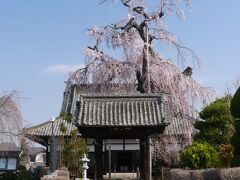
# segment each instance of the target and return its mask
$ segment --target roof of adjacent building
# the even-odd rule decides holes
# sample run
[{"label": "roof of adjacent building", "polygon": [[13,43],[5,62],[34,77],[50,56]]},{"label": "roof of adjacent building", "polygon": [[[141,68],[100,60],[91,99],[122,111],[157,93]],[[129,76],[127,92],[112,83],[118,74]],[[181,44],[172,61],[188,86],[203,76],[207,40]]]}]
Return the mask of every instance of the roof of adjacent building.
[{"label": "roof of adjacent building", "polygon": [[78,112],[78,116],[77,120],[78,126],[89,126],[93,127],[100,126],[154,126],[163,125],[166,123],[167,115],[167,104],[163,100],[162,95],[156,94],[150,94],[152,95],[144,94],[139,94],[135,95],[131,94],[111,95],[101,94],[102,95],[95,94],[89,94],[85,95],[81,95],[80,100],[76,108]]},{"label": "roof of adjacent building", "polygon": [[[65,120],[58,118],[53,122],[53,125],[51,121],[48,121],[44,123],[28,128],[25,129],[27,136],[51,136],[52,134],[52,127],[53,129],[53,135],[56,136],[67,136],[71,135],[71,132],[76,129],[76,125],[75,127],[72,123],[70,123]],[[63,124],[66,128],[67,131],[65,133],[61,131],[61,124]]]},{"label": "roof of adjacent building", "polygon": [[19,155],[21,151],[21,148],[20,147],[16,147],[18,146],[14,143],[6,142],[5,143],[1,143],[0,146],[0,157],[7,156],[14,156],[14,157]]},{"label": "roof of adjacent building", "polygon": [[30,156],[33,156],[39,153],[42,153],[46,151],[47,150],[43,147],[29,147],[29,148],[28,152]]},{"label": "roof of adjacent building", "polygon": [[14,143],[6,142],[2,143],[0,145],[0,151],[19,151],[22,149],[20,147],[16,147],[18,146]]},{"label": "roof of adjacent building", "polygon": [[193,125],[195,121],[196,120],[191,117],[187,116],[183,117],[179,116],[172,116],[174,117],[170,118],[169,124],[165,129],[164,134],[169,135],[191,135],[192,132],[195,132],[195,130]]}]

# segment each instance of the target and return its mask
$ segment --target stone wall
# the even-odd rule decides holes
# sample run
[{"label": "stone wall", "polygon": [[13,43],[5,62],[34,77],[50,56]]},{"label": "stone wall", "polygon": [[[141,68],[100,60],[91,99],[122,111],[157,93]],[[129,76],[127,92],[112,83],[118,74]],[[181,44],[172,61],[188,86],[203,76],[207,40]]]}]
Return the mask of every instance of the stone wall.
[{"label": "stone wall", "polygon": [[46,175],[40,179],[43,180],[70,180],[69,176],[69,172],[67,168],[62,168],[59,170],[54,171],[51,175]]},{"label": "stone wall", "polygon": [[172,180],[239,180],[240,178],[240,167],[235,167],[237,168],[231,168],[213,169],[208,169],[194,170],[190,170],[174,169],[170,170],[169,179]]}]

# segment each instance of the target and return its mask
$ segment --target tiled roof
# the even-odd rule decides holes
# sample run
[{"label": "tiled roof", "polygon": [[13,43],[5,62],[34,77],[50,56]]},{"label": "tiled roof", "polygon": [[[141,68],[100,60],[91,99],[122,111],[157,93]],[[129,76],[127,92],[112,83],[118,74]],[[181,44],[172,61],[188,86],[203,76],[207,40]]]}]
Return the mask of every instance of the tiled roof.
[{"label": "tiled roof", "polygon": [[182,135],[191,133],[195,131],[195,130],[193,125],[195,120],[193,118],[189,117],[184,117],[174,116],[170,119],[169,124],[165,129],[164,134],[169,135]]},{"label": "tiled roof", "polygon": [[5,142],[7,143],[1,143],[0,146],[0,157],[4,157],[9,156],[18,157],[21,151],[21,148],[16,146],[16,144],[14,143],[9,143]]},{"label": "tiled roof", "polygon": [[62,105],[61,112],[66,112],[74,114],[76,101],[79,101],[80,96],[84,94],[93,94],[91,93],[100,94],[105,94],[109,93],[118,95],[121,94],[128,94],[126,93],[133,94],[139,94],[138,90],[137,92],[136,90],[137,86],[133,84],[88,84],[89,85],[84,84],[78,85],[74,84],[70,86],[66,92],[64,92]]},{"label": "tiled roof", "polygon": [[[76,128],[73,124],[68,122],[65,120],[58,118],[54,121],[53,126],[53,130],[54,136],[68,136],[70,135],[72,130],[76,129]],[[51,121],[50,121],[43,123],[36,126],[35,126],[28,128],[25,129],[28,136],[51,136],[52,134],[52,125]],[[62,123],[66,128],[67,129],[66,133],[63,133],[60,129],[60,127]]]},{"label": "tiled roof", "polygon": [[[168,112],[167,114],[168,114],[167,118],[165,118],[165,121],[170,124],[165,128],[164,134],[170,135],[189,134],[189,132],[193,132],[190,130],[194,129],[193,125],[195,120],[193,118],[189,117],[182,117],[171,115],[170,116]],[[72,86],[72,87],[71,91],[67,92],[64,93],[62,108],[61,112],[65,112],[73,114],[77,111],[76,102],[81,101],[81,97],[83,97],[85,95],[91,96],[92,95],[88,93],[91,92],[92,87],[85,88],[87,87],[83,86],[77,88],[76,86]],[[133,92],[128,94],[133,94],[133,93],[137,94],[137,92]],[[169,111],[172,112],[174,114],[175,112],[173,111]],[[79,119],[79,124],[81,120],[82,119]],[[99,92],[103,92],[105,91],[101,91]],[[126,100],[126,95],[125,98]]]},{"label": "tiled roof", "polygon": [[158,94],[159,95],[152,95],[142,94],[134,95],[130,94],[126,95],[105,95],[90,94],[86,95],[82,95],[78,104],[76,108],[78,112],[77,113],[77,122],[79,126],[149,126],[164,125],[167,121],[167,105],[163,101],[163,96]]}]

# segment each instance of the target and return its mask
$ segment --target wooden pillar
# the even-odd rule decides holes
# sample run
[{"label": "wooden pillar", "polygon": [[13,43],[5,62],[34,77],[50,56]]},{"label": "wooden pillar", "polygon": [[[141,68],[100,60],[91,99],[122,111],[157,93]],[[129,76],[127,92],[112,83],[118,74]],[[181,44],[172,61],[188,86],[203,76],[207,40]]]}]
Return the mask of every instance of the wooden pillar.
[{"label": "wooden pillar", "polygon": [[109,174],[109,179],[111,179],[111,139],[109,139],[108,142],[109,146],[108,147],[108,154],[109,152],[108,156],[109,154],[108,158],[108,162]]},{"label": "wooden pillar", "polygon": [[152,148],[151,143],[151,138],[147,138],[147,140],[145,144],[145,179],[148,180],[152,180],[152,153],[151,153],[152,151],[151,146]]},{"label": "wooden pillar", "polygon": [[146,140],[145,138],[141,138],[140,141],[140,168],[139,166],[140,172],[140,177],[141,179],[145,179],[145,147],[144,149],[146,141]]},{"label": "wooden pillar", "polygon": [[141,179],[150,180],[152,180],[152,164],[151,145],[150,138],[143,138],[141,139],[140,140],[140,175]]},{"label": "wooden pillar", "polygon": [[103,150],[102,152],[103,146],[103,139],[98,138],[96,139],[95,148],[95,157],[96,163],[95,161],[96,170],[95,168],[96,172],[96,179],[102,179],[103,173],[103,153],[102,155]]},{"label": "wooden pillar", "polygon": [[46,148],[46,166],[49,166],[49,150],[48,146],[50,145],[47,145]]}]

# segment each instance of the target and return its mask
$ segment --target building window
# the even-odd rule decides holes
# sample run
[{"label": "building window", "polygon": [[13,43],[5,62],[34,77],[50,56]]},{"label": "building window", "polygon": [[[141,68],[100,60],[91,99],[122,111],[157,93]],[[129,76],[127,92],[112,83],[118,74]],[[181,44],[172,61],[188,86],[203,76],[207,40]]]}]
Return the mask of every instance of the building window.
[{"label": "building window", "polygon": [[15,170],[16,168],[17,163],[17,159],[13,158],[9,158],[11,159],[8,159],[7,168],[9,170]]},{"label": "building window", "polygon": [[5,169],[6,167],[6,159],[0,158],[0,169]]}]

